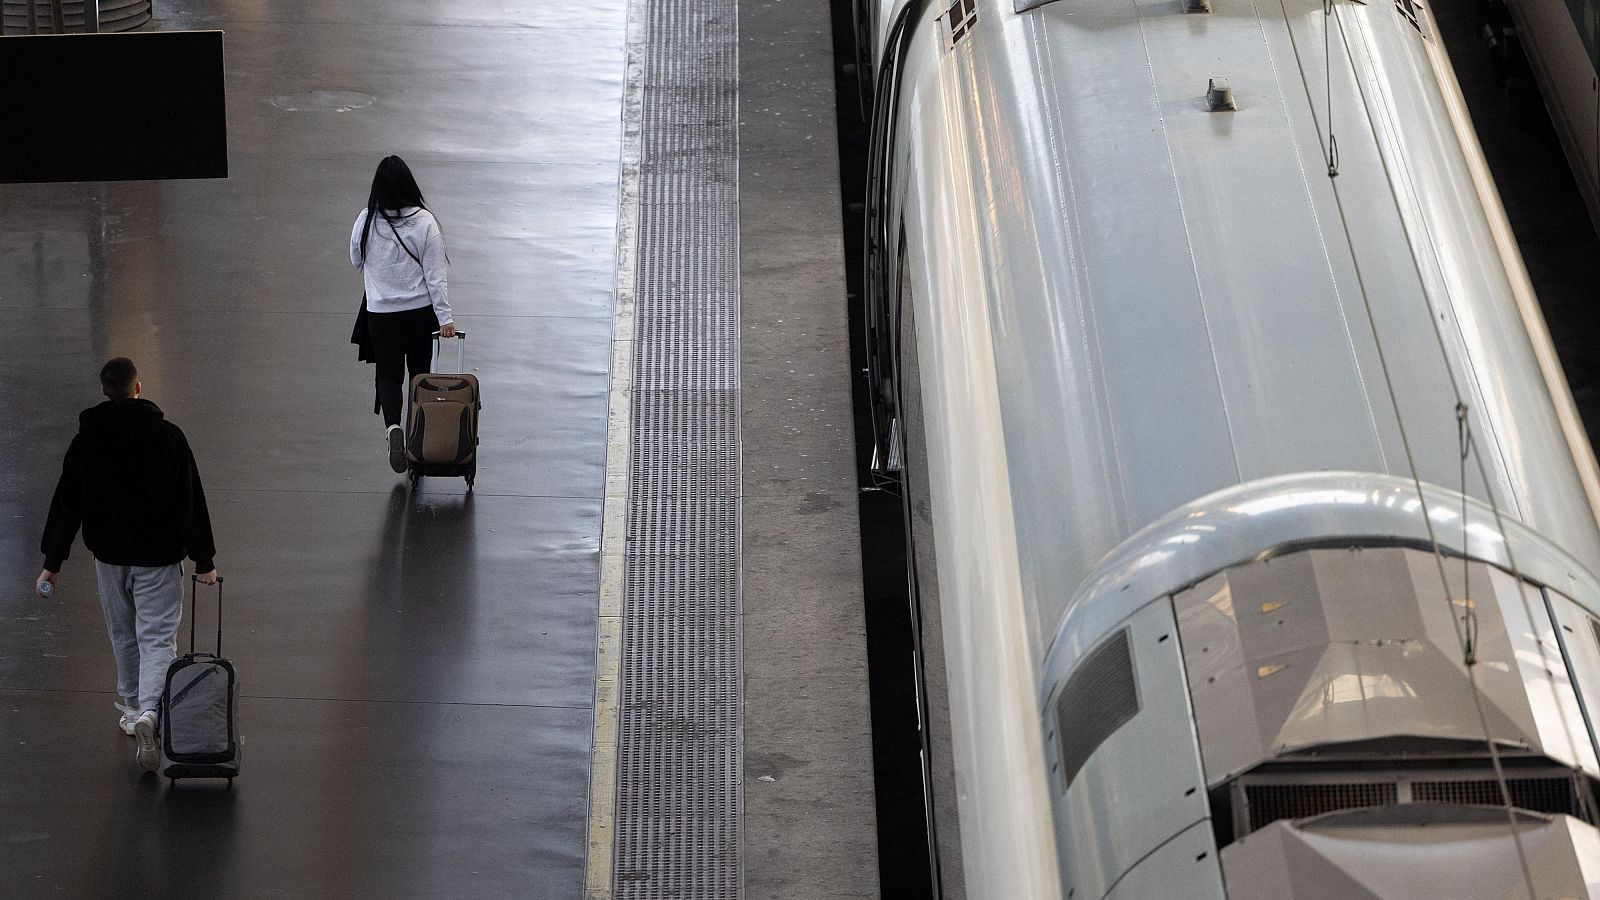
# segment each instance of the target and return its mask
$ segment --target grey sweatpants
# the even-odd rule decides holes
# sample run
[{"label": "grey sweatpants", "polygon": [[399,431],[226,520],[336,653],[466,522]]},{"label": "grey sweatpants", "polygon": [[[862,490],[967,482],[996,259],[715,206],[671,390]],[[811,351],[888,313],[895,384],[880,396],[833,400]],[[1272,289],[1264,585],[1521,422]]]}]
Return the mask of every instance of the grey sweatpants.
[{"label": "grey sweatpants", "polygon": [[139,711],[158,710],[167,670],[176,653],[176,633],[181,620],[183,594],[181,563],[155,567],[107,565],[96,560],[100,596],[117,668],[118,692],[124,700],[136,700]]}]

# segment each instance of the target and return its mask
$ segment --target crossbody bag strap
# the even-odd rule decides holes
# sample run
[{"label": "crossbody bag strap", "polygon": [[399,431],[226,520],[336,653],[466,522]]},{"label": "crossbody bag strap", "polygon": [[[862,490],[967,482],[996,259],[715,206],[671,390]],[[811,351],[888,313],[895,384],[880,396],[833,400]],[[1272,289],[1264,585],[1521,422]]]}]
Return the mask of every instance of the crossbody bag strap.
[{"label": "crossbody bag strap", "polygon": [[385,218],[384,221],[390,225],[391,231],[394,235],[395,239],[406,253],[409,256],[421,267],[426,271],[426,268],[417,254],[413,253],[398,234],[398,232],[394,225]]}]

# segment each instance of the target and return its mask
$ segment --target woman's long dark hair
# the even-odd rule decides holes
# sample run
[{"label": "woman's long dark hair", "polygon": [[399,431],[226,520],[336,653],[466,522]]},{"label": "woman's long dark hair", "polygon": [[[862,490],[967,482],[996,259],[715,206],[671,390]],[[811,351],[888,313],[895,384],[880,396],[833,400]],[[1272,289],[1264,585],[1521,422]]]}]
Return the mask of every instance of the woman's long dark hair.
[{"label": "woman's long dark hair", "polygon": [[377,167],[372,183],[367,206],[368,215],[364,224],[360,247],[363,263],[366,258],[368,239],[375,217],[382,216],[391,226],[407,217],[399,214],[400,210],[407,207],[426,209],[423,197],[415,179],[404,160],[392,154],[381,160]]}]

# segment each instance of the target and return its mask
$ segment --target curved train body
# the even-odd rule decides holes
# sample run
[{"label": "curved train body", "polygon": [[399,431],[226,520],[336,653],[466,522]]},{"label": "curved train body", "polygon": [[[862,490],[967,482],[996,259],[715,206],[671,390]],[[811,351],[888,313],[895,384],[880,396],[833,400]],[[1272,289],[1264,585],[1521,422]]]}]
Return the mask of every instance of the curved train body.
[{"label": "curved train body", "polygon": [[886,0],[861,10],[877,73],[868,210],[868,338],[882,468],[902,475],[921,624],[930,806],[943,896],[1001,898],[1516,897],[1600,897],[1600,833],[1594,829],[1600,667],[1600,553],[1595,466],[1427,10],[1408,2],[1209,0],[1210,12],[1187,12],[1184,0]]}]

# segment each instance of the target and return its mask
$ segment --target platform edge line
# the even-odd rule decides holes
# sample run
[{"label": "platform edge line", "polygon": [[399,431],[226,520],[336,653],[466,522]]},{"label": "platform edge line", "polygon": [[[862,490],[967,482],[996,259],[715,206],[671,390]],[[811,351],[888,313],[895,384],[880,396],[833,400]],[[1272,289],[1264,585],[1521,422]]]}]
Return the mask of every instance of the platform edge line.
[{"label": "platform edge line", "polygon": [[619,177],[616,261],[605,476],[600,555],[599,614],[596,642],[596,670],[585,872],[584,900],[613,900],[618,744],[620,725],[620,680],[632,413],[635,316],[646,43],[646,0],[628,0],[624,55],[625,71],[621,124],[622,147]]}]

